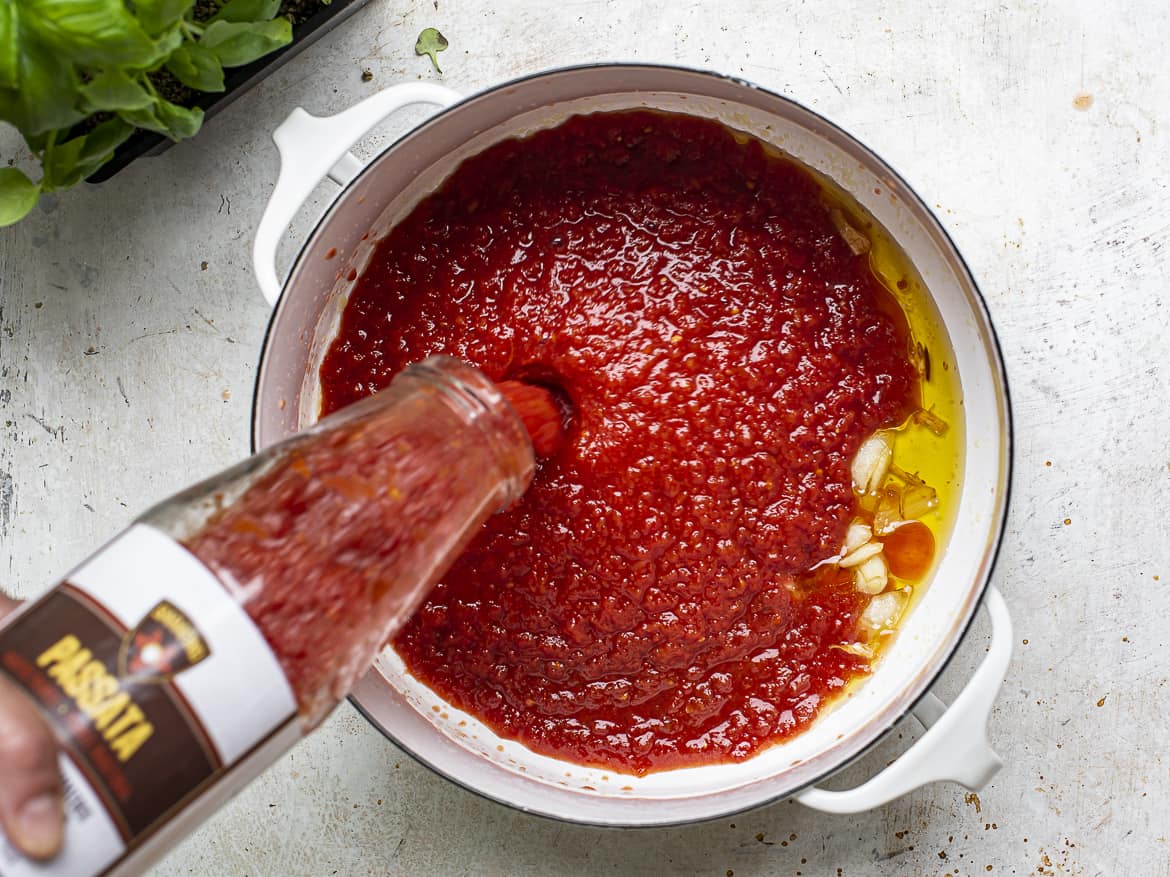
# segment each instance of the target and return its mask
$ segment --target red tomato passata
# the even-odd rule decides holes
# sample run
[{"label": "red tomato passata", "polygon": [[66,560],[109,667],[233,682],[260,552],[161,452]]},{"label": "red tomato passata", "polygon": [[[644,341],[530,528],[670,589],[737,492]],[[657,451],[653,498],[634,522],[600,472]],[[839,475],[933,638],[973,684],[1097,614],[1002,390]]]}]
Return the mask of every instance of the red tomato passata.
[{"label": "red tomato passata", "polygon": [[320,374],[327,413],[377,390],[408,364],[440,352],[471,361],[496,380],[520,377],[556,387],[576,411],[566,440],[540,467],[531,489],[517,506],[491,520],[394,643],[413,674],[503,735],[556,757],[635,773],[742,758],[807,726],[827,698],[868,668],[864,661],[833,646],[853,641],[863,602],[843,576],[806,571],[838,550],[855,508],[848,463],[864,437],[905,417],[918,401],[917,376],[907,359],[905,318],[870,270],[836,233],[818,185],[806,171],[713,122],[651,111],[576,116],[555,129],[495,145],[467,161],[381,240],[366,272],[358,279]]}]

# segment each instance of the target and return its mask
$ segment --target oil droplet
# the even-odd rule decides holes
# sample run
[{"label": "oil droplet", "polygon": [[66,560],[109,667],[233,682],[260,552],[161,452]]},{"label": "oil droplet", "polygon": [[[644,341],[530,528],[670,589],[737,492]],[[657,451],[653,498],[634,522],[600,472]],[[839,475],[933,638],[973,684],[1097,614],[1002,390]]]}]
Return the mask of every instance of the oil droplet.
[{"label": "oil droplet", "polygon": [[1082,112],[1087,111],[1092,107],[1094,100],[1092,95],[1085,92],[1081,92],[1074,96],[1073,105],[1075,109]]}]

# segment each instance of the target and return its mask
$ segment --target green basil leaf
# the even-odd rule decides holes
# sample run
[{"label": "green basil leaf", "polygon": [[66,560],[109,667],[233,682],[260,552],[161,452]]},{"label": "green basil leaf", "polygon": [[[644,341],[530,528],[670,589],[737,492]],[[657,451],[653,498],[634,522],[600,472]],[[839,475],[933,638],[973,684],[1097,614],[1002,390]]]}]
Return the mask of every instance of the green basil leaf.
[{"label": "green basil leaf", "polygon": [[95,157],[110,155],[119,146],[133,133],[133,128],[118,118],[111,118],[92,129],[86,137],[86,143],[81,155],[83,159],[89,160]]},{"label": "green basil leaf", "polygon": [[[161,61],[169,56],[183,44],[184,40],[184,33],[177,24],[175,26],[159,35],[156,40],[155,46],[158,53],[158,61]],[[157,69],[157,63],[146,69],[152,70]]]},{"label": "green basil leaf", "polygon": [[67,128],[84,118],[85,114],[76,107],[77,93],[80,83],[74,66],[62,62],[32,34],[26,39],[22,28],[22,50],[17,57],[17,77],[20,84],[15,88],[0,88],[0,119],[9,122],[19,129],[27,140],[52,130]]},{"label": "green basil leaf", "polygon": [[136,110],[124,110],[117,113],[118,118],[124,121],[133,127],[165,134],[167,133],[164,125],[158,114],[157,107],[158,99],[148,107]]},{"label": "green basil leaf", "polygon": [[416,41],[415,50],[417,56],[428,55],[431,60],[436,72],[442,73],[437,60],[437,53],[444,51],[449,47],[449,42],[436,28],[425,28],[419,35]]},{"label": "green basil leaf", "polygon": [[280,9],[281,0],[230,0],[208,21],[241,22],[254,22],[272,20]]},{"label": "green basil leaf", "polygon": [[59,145],[52,150],[51,161],[45,166],[46,177],[53,174],[53,187],[59,189],[73,186],[93,173],[110,159],[117,147],[133,133],[134,128],[119,118],[112,118],[95,127],[88,134]]},{"label": "green basil leaf", "polygon": [[88,84],[81,86],[79,92],[85,103],[85,108],[91,112],[141,109],[152,104],[153,98],[140,83],[121,69],[109,68],[98,73]]},{"label": "green basil leaf", "polygon": [[193,136],[200,128],[203,118],[203,110],[198,108],[190,109],[181,107],[161,99],[156,99],[151,106],[140,110],[120,111],[118,114],[121,119],[133,126],[163,134],[176,141]]},{"label": "green basil leaf", "polygon": [[49,138],[49,134],[54,132],[47,132],[35,135],[25,135],[25,140],[30,150],[35,153],[40,153],[45,149]]},{"label": "green basil leaf", "polygon": [[40,186],[43,191],[52,191],[73,186],[91,174],[112,157],[114,151],[135,129],[120,118],[113,118],[95,127],[87,134],[46,148],[43,160],[43,175]]},{"label": "green basil leaf", "polygon": [[166,101],[160,102],[159,116],[167,127],[166,133],[175,141],[192,137],[200,130],[204,114],[201,108],[185,108]]},{"label": "green basil leaf", "polygon": [[55,144],[47,148],[42,159],[42,177],[40,184],[42,191],[49,192],[74,184],[80,178],[74,173],[85,142],[85,137],[81,136],[65,142]]},{"label": "green basil leaf", "polygon": [[30,212],[39,200],[40,189],[24,173],[14,168],[0,168],[0,227],[14,224]]},{"label": "green basil leaf", "polygon": [[178,49],[167,61],[166,68],[175,78],[188,87],[205,92],[221,92],[225,90],[223,68],[217,57],[209,50],[197,44],[186,44]]},{"label": "green basil leaf", "polygon": [[0,4],[0,88],[19,88],[19,20],[15,3]]},{"label": "green basil leaf", "polygon": [[290,21],[281,17],[272,21],[256,22],[235,22],[217,21],[208,26],[200,40],[200,45],[209,50],[217,57],[224,67],[242,66],[288,44],[292,37]]},{"label": "green basil leaf", "polygon": [[68,64],[144,68],[162,60],[161,47],[146,32],[127,8],[124,0],[21,0],[21,23],[35,29],[49,47]]},{"label": "green basil leaf", "polygon": [[139,21],[148,33],[157,34],[175,25],[194,4],[194,0],[134,0],[134,11]]}]

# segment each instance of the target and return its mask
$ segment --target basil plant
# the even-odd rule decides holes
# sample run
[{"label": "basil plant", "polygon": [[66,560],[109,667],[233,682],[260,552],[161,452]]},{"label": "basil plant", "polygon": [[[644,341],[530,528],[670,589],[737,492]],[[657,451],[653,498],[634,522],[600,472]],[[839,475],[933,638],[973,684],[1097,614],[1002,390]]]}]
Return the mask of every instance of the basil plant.
[{"label": "basil plant", "polygon": [[182,105],[184,94],[224,91],[224,69],[247,64],[291,42],[290,20],[276,17],[282,0],[34,0],[0,0],[0,120],[15,126],[40,164],[40,178],[35,181],[14,166],[0,167],[0,226],[14,224],[34,208],[41,194],[71,187],[97,170],[136,129],[155,131],[176,140],[193,136],[202,125],[202,109]]}]

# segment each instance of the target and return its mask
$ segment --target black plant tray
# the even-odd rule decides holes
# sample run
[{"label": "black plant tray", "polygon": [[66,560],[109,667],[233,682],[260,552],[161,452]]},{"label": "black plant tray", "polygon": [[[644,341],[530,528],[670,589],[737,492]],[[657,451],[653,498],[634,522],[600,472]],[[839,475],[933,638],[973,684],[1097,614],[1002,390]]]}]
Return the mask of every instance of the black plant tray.
[{"label": "black plant tray", "polygon": [[[230,104],[233,100],[334,28],[370,1],[368,0],[333,0],[312,16],[294,25],[292,43],[246,66],[225,70],[225,91],[218,93],[200,93],[192,105],[203,108],[206,120]],[[159,133],[139,129],[118,148],[111,159],[86,180],[90,183],[100,183],[115,175],[139,157],[160,155],[176,142]]]}]

